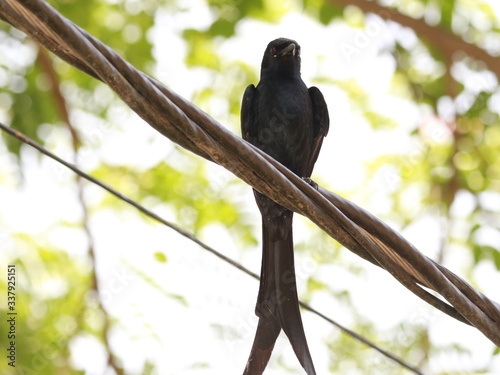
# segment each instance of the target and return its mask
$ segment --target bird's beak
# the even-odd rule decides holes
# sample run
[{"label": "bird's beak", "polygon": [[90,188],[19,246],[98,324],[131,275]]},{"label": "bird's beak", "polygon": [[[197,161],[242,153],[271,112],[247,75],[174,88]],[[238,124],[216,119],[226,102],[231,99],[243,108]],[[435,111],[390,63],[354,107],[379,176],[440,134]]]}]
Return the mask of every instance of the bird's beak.
[{"label": "bird's beak", "polygon": [[283,56],[287,54],[292,54],[290,55],[295,56],[296,50],[296,45],[293,43],[291,43],[282,50],[279,53],[280,56]]}]

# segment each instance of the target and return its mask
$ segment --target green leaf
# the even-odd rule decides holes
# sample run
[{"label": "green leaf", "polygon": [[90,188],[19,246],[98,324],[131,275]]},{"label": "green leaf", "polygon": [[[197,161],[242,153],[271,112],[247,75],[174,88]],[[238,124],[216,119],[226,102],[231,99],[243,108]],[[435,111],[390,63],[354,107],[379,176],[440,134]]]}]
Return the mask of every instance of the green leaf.
[{"label": "green leaf", "polygon": [[210,26],[209,33],[213,36],[221,36],[226,37],[226,38],[231,36],[234,35],[235,29],[235,22],[233,22],[223,19],[219,19]]},{"label": "green leaf", "polygon": [[167,258],[165,254],[161,252],[156,252],[155,254],[154,252],[154,257],[158,262],[165,263],[167,262]]},{"label": "green leaf", "polygon": [[342,12],[338,7],[334,7],[330,2],[326,1],[320,6],[319,11],[319,20],[322,24],[327,25],[335,18],[341,16]]},{"label": "green leaf", "polygon": [[492,258],[493,256],[493,261],[497,269],[500,270],[500,251],[496,249],[492,248],[491,247]]}]

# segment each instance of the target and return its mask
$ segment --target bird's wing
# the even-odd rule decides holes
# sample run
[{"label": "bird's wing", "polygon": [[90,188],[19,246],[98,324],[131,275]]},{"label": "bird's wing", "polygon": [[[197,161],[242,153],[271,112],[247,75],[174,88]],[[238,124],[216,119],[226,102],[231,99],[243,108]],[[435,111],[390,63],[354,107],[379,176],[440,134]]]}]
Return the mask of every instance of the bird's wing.
[{"label": "bird's wing", "polygon": [[312,105],[313,117],[313,126],[314,130],[313,141],[311,149],[310,158],[308,163],[307,172],[304,177],[310,177],[321,148],[324,138],[328,134],[329,128],[329,117],[327,105],[321,92],[318,88],[313,86],[309,88],[309,94]]},{"label": "bird's wing", "polygon": [[243,96],[241,110],[241,128],[242,138],[249,141],[250,137],[250,134],[254,128],[254,118],[255,116],[254,105],[256,93],[256,89],[254,85],[250,84],[246,89]]}]

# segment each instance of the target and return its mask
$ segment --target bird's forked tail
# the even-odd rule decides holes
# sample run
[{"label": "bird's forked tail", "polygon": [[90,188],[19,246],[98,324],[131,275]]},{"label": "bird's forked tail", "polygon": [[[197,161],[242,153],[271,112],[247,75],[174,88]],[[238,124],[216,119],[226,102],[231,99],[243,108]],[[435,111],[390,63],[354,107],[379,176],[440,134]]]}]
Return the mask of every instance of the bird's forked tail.
[{"label": "bird's forked tail", "polygon": [[300,311],[296,285],[296,280],[294,268],[294,260],[292,226],[292,213],[288,211],[285,215],[269,220],[263,219],[263,253],[260,286],[256,308],[256,314],[259,318],[258,327],[250,355],[243,375],[258,375],[262,374],[270,357],[275,343],[281,329],[285,332],[299,361],[308,375],[316,374],[305,336]]}]

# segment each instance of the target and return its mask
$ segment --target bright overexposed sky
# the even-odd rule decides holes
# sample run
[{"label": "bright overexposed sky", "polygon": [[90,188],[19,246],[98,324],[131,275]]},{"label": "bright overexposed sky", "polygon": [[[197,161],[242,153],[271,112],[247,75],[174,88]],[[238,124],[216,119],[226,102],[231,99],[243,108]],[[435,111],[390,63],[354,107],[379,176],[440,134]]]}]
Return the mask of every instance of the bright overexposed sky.
[{"label": "bright overexposed sky", "polygon": [[[253,312],[259,283],[172,231],[140,216],[135,210],[126,209],[118,214],[110,209],[95,209],[106,193],[86,183],[86,194],[91,210],[91,230],[96,240],[97,270],[102,285],[105,308],[117,322],[110,339],[113,348],[128,370],[139,372],[147,359],[158,365],[158,374],[233,374],[242,372],[257,328]],[[431,117],[430,112],[389,92],[395,64],[386,47],[392,45],[396,37],[411,45],[417,42],[411,32],[393,25],[389,26],[376,17],[369,17],[365,34],[338,21],[324,27],[295,9],[275,25],[246,19],[238,25],[235,37],[223,42],[218,52],[229,61],[243,60],[258,69],[266,43],[280,36],[298,40],[302,48],[302,77],[311,86],[315,76],[327,76],[334,80],[354,79],[369,95],[372,106],[397,122],[398,128],[390,130],[373,130],[344,92],[335,86],[318,84],[329,106],[331,126],[313,174],[334,191],[354,191],[350,199],[379,215],[385,214],[388,194],[396,187],[382,174],[365,186],[365,163],[383,154],[418,152],[420,146],[407,137],[408,132]],[[337,265],[321,266],[302,252],[296,256],[299,293],[311,274],[337,292],[348,289],[358,311],[376,322],[379,335],[403,322],[415,322],[429,326],[432,340],[441,343],[457,342],[471,351],[457,359],[456,367],[445,354],[430,361],[429,374],[446,369],[466,372],[490,361],[491,344],[481,333],[436,311],[404,288],[386,272],[368,264],[366,272],[356,275]],[[25,148],[23,152],[25,182],[19,190],[14,180],[0,183],[0,221],[6,225],[0,232],[0,242],[10,232],[22,231],[47,238],[76,256],[85,257],[86,245],[84,236],[73,228],[56,227],[59,221],[77,222],[81,215],[71,174],[45,157],[39,158],[35,151]],[[95,122],[81,114],[73,113],[75,124],[93,130],[99,141],[88,145],[80,160],[81,169],[90,170],[101,161],[146,169],[162,160],[177,157],[173,145],[124,107],[114,106],[108,124]],[[210,82],[210,78],[203,69],[189,69],[185,65],[186,44],[179,33],[189,25],[201,27],[213,17],[203,0],[190,0],[184,4],[189,11],[173,14],[167,9],[159,9],[149,36],[154,40],[157,63],[154,76],[187,99]],[[330,355],[324,339],[340,334],[338,330],[310,313],[303,312],[306,333],[318,374],[327,374]],[[214,225],[202,231],[203,240],[258,273],[260,269],[260,246],[243,254],[226,229]],[[438,218],[428,214],[402,233],[426,255],[435,256],[440,240]],[[94,338],[78,336],[72,343],[74,364],[89,374],[101,374],[105,363],[102,349]],[[310,304],[347,327],[355,323],[347,308],[328,293],[316,293]],[[493,266],[482,263],[475,272],[478,286],[492,298],[500,302],[500,276]],[[286,338],[281,336],[275,348],[267,373],[282,374],[276,359],[284,353],[283,361],[298,374],[303,373]],[[47,134],[48,142],[60,156],[70,155],[69,138],[65,131],[55,129]],[[204,110],[237,133],[239,124],[214,103]],[[297,242],[319,234],[302,218],[297,217],[294,228]],[[258,230],[260,218],[249,187],[240,191],[240,202],[248,202],[249,220],[255,220]],[[458,275],[469,258],[456,248],[448,265]],[[152,209],[173,222],[176,216],[168,207],[152,202]],[[388,374],[375,368],[368,370],[345,369],[344,374]],[[364,267],[366,262],[344,250],[341,258]],[[8,168],[12,163],[5,149],[0,148],[0,168]],[[214,175],[223,180],[233,178],[229,172],[211,165]],[[165,264],[154,261],[154,252],[164,252],[169,260]],[[419,194],[408,199],[408,210],[417,209]],[[383,359],[379,353],[364,350],[377,363]],[[137,272],[142,272],[160,287],[154,288]],[[401,346],[409,341],[403,329],[399,337]],[[164,293],[185,297],[186,305]],[[500,374],[500,359],[497,355],[494,369]],[[462,196],[461,201],[466,210],[468,196]],[[7,247],[11,253],[25,251]],[[206,363],[213,369],[207,372]]]}]

